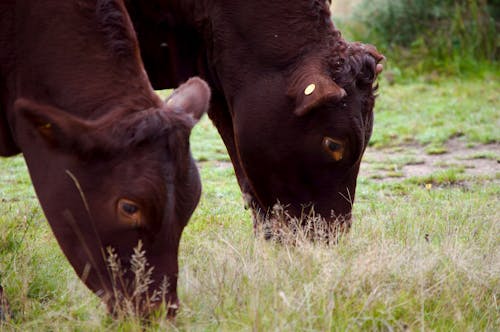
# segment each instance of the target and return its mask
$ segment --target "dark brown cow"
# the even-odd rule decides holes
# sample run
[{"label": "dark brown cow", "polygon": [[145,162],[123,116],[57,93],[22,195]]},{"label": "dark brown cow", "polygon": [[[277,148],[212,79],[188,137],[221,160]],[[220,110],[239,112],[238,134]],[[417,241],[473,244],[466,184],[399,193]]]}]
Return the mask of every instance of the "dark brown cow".
[{"label": "dark brown cow", "polygon": [[329,8],[325,0],[239,0],[160,0],[150,1],[126,0],[127,5],[137,32],[144,61],[153,85],[157,88],[173,87],[190,75],[200,75],[208,81],[212,89],[212,100],[209,115],[222,137],[228,150],[243,194],[258,211],[268,211],[278,201],[285,205],[292,216],[300,216],[306,206],[314,206],[315,210],[331,224],[344,223],[350,225],[351,213],[360,161],[370,138],[373,124],[374,84],[377,75],[382,69],[382,57],[373,46],[346,42],[331,21]]},{"label": "dark brown cow", "polygon": [[[182,86],[164,103],[153,91],[140,60],[138,45],[130,20],[121,0],[44,0],[9,0],[0,2],[0,156],[10,156],[22,152],[42,208],[63,251],[77,273],[89,288],[103,298],[111,309],[125,296],[139,307],[139,313],[147,312],[160,298],[147,299],[167,280],[168,288],[163,288],[173,311],[177,304],[178,247],[182,231],[199,200],[201,187],[198,172],[189,150],[189,137],[191,129],[207,109],[210,95],[209,87],[201,79],[192,79]],[[134,279],[129,258],[140,241],[154,279],[144,292],[134,293]],[[113,278],[106,262],[106,250],[112,247],[126,272],[121,278]]]}]

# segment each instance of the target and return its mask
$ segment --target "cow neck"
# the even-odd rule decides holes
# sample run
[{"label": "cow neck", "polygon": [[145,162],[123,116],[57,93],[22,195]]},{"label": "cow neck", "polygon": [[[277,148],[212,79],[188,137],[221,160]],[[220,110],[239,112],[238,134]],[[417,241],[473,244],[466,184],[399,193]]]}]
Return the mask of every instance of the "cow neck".
[{"label": "cow neck", "polygon": [[[32,4],[30,8],[18,7],[16,27],[18,33],[16,37],[17,65],[16,89],[18,97],[31,98],[60,108],[85,118],[96,118],[116,107],[135,109],[139,110],[159,106],[160,102],[151,87],[141,63],[137,42],[127,14],[119,1],[110,0],[92,1],[60,1],[28,2]],[[22,19],[25,13],[29,15],[29,20]],[[56,20],[47,18],[54,18],[55,13],[59,13]],[[35,36],[32,31],[39,31]]]},{"label": "cow neck", "polygon": [[[207,53],[208,65],[202,69],[200,74],[225,95],[229,104],[245,84],[253,85],[255,81],[263,76],[286,76],[295,70],[297,65],[308,61],[303,61],[321,53],[325,56],[325,60],[345,47],[345,42],[331,20],[331,15],[328,5],[320,0],[310,1],[274,1],[263,4],[256,2],[248,2],[244,5],[230,5],[220,0],[198,1],[205,6],[196,8],[196,12],[205,14],[208,19],[201,24],[200,13],[197,18],[191,14],[195,5],[188,1],[181,1],[178,14],[191,19],[203,37]],[[287,49],[279,43],[274,43],[280,39],[299,40],[290,47],[289,57],[283,57],[277,50]],[[221,24],[234,24],[223,28],[225,38],[221,44],[220,31],[211,31],[216,27],[220,28]],[[287,19],[292,20],[294,24],[283,24]],[[265,53],[274,48],[274,53]],[[304,25],[297,24],[303,19]],[[252,22],[260,22],[254,26]],[[281,9],[286,5],[286,11]]]}]

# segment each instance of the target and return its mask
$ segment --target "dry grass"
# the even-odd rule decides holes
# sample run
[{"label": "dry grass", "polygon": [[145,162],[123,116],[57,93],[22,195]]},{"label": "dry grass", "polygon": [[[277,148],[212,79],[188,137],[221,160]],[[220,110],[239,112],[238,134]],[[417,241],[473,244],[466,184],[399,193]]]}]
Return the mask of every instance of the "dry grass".
[{"label": "dry grass", "polygon": [[[442,211],[425,215],[425,211],[417,211],[406,225],[400,225],[401,230],[392,230],[400,215],[412,210],[405,201],[398,201],[392,207],[394,214],[369,216],[355,222],[350,233],[344,236],[334,245],[298,237],[280,244],[219,227],[197,235],[197,241],[186,240],[183,247],[184,255],[180,280],[181,297],[184,301],[179,318],[179,329],[200,330],[307,330],[322,331],[367,330],[494,330],[500,327],[497,299],[500,291],[500,224],[494,219],[499,216],[477,216],[480,221],[459,229],[461,222],[452,227],[454,210],[459,204],[454,205]],[[431,231],[435,227],[440,228],[443,223],[451,225],[444,233]],[[407,232],[407,227],[427,232]]]},{"label": "dry grass", "polygon": [[152,277],[153,269],[147,261],[146,254],[142,247],[142,242],[139,241],[132,254],[130,260],[130,274],[134,276],[131,284],[129,284],[124,277],[129,272],[123,266],[114,249],[109,247],[107,249],[107,262],[112,277],[113,285],[113,295],[115,300],[113,304],[112,312],[117,319],[122,319],[130,317],[140,320],[143,318],[143,313],[146,308],[150,308],[153,304],[161,302],[164,308],[169,308],[170,306],[164,303],[168,288],[168,282],[166,278],[162,281],[160,288],[152,291],[151,294],[150,286],[153,282]]},{"label": "dry grass", "polygon": [[266,240],[272,240],[285,245],[299,245],[309,241],[315,243],[336,244],[339,237],[347,233],[351,226],[351,222],[343,217],[337,217],[333,222],[328,222],[314,211],[314,207],[304,207],[301,215],[297,217],[291,216],[287,211],[287,207],[277,202],[266,216],[261,213],[254,213],[253,216],[256,235],[262,237]]},{"label": "dry grass", "polygon": [[[161,310],[145,324],[138,316],[134,295],[142,294],[150,279],[151,273],[140,245],[135,250],[132,268],[137,274],[135,291],[128,294],[117,309],[118,317],[113,319],[107,316],[101,302],[82,285],[59,250],[39,212],[32,219],[24,241],[12,240],[8,237],[22,238],[22,232],[16,231],[13,222],[22,209],[6,216],[7,232],[2,235],[3,246],[12,241],[17,247],[15,254],[2,256],[2,264],[13,259],[12,267],[2,275],[2,282],[10,301],[13,315],[0,326],[2,331],[76,330],[95,331],[142,331],[187,330],[191,331],[280,330],[336,331],[355,330],[422,330],[495,331],[499,329],[498,299],[500,292],[500,216],[499,212],[500,194],[497,182],[471,182],[468,187],[427,188],[410,182],[407,189],[399,184],[388,187],[370,185],[369,196],[363,190],[359,192],[352,229],[334,244],[323,241],[310,241],[309,237],[296,232],[287,233],[290,238],[280,243],[253,236],[251,217],[238,205],[233,205],[234,196],[213,201],[211,193],[222,189],[206,181],[205,193],[200,206],[184,234],[180,250],[179,296],[182,304],[175,322],[164,320]],[[118,281],[123,271],[111,249],[108,253],[111,268]],[[228,178],[224,172],[215,176],[213,167],[202,168],[202,176],[214,176],[217,181]],[[237,194],[236,182],[227,185]]]},{"label": "dry grass", "polygon": [[[123,307],[120,319],[110,317],[99,299],[82,284],[61,252],[42,214],[21,158],[0,159],[0,282],[9,301],[11,315],[0,324],[0,331],[286,331],[400,331],[499,331],[500,263],[500,189],[498,172],[480,178],[464,174],[456,182],[453,174],[411,179],[374,180],[361,174],[358,180],[352,228],[334,243],[322,240],[324,231],[314,226],[296,229],[275,233],[283,241],[268,241],[254,234],[250,212],[244,210],[240,192],[220,139],[206,119],[193,131],[192,144],[194,155],[206,161],[200,163],[204,197],[184,232],[180,247],[178,292],[181,304],[176,321],[165,320],[162,310],[146,322],[135,316],[134,292],[127,293],[132,301]],[[444,140],[458,129],[466,135],[460,138],[469,143],[498,140],[494,126],[496,119],[492,85],[488,82],[451,82],[422,89],[422,84],[395,86],[381,94],[378,104],[374,141],[381,146],[403,143],[405,137],[423,136],[441,140],[435,133],[446,133]],[[134,270],[141,275],[133,282],[142,285],[150,283],[148,262],[143,262],[142,250],[138,246]],[[424,119],[440,119],[453,107],[461,109],[446,116],[445,127],[427,123]],[[410,157],[403,145],[393,156],[406,160]],[[277,220],[286,220],[286,215],[279,209],[274,212]],[[120,263],[114,262],[115,277],[119,280]],[[389,167],[394,161],[381,160],[382,166]],[[433,114],[432,109],[439,106],[440,111]],[[405,110],[407,104],[418,106]],[[145,288],[138,287],[137,294]]]}]

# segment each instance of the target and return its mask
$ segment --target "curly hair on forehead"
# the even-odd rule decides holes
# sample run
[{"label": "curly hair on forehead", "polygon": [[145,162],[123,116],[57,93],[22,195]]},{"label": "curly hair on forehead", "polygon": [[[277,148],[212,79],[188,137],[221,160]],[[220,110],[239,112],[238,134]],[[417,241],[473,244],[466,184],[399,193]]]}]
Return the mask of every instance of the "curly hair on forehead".
[{"label": "curly hair on forehead", "polygon": [[374,46],[357,42],[349,43],[343,40],[339,40],[336,50],[329,59],[329,66],[332,71],[332,76],[337,84],[344,87],[348,86],[354,83],[361,87],[372,86],[377,76],[377,65],[386,58],[378,52]]}]

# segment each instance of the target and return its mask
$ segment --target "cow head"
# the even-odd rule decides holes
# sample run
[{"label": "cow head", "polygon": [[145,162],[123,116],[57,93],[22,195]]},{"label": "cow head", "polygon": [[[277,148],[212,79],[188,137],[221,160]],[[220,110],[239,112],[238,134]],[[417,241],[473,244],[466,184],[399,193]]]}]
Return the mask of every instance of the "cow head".
[{"label": "cow head", "polygon": [[[381,61],[385,58],[372,46],[344,41],[329,19],[329,12],[316,1],[316,9],[298,0],[295,5],[289,4],[284,11],[282,20],[271,20],[272,12],[277,12],[275,2],[269,5],[258,28],[252,29],[244,28],[252,19],[242,13],[235,23],[237,33],[223,28],[214,32],[220,38],[215,40],[213,48],[221,50],[217,55],[215,81],[223,92],[231,112],[237,156],[232,159],[239,163],[242,171],[240,183],[247,183],[247,197],[251,197],[255,210],[265,214],[278,202],[285,206],[292,217],[299,217],[312,208],[331,224],[350,225],[358,172],[361,159],[372,133],[375,81],[382,68]],[[294,23],[287,24],[288,16]],[[259,10],[255,9],[245,11],[251,13]]]},{"label": "cow head", "polygon": [[340,226],[340,230],[347,230],[351,223],[351,214],[360,162],[371,135],[373,126],[373,111],[376,87],[374,83],[377,75],[382,69],[380,62],[384,58],[372,46],[355,43],[340,43],[332,49],[320,49],[305,55],[283,71],[267,73],[261,77],[253,77],[250,85],[243,84],[234,99],[233,109],[235,130],[235,141],[238,153],[238,159],[243,169],[257,215],[266,214],[278,202],[284,206],[291,217],[300,217],[310,212],[311,208],[331,225]]},{"label": "cow head", "polygon": [[[190,131],[207,109],[210,90],[201,79],[192,79],[176,90],[168,100],[159,107],[141,111],[113,110],[103,117],[92,120],[83,120],[62,110],[25,99],[18,99],[14,107],[25,117],[35,147],[47,150],[41,155],[48,156],[37,160],[27,159],[33,181],[46,216],[64,253],[77,273],[89,288],[103,298],[111,310],[117,309],[117,304],[129,300],[138,313],[145,313],[165,299],[170,305],[170,314],[175,311],[177,304],[176,288],[178,268],[177,254],[181,233],[200,198],[201,186],[197,168],[190,154],[189,143]],[[142,277],[137,278],[137,258],[142,257],[145,264]],[[131,259],[135,247],[135,260]],[[37,154],[30,150],[30,157]]]}]

